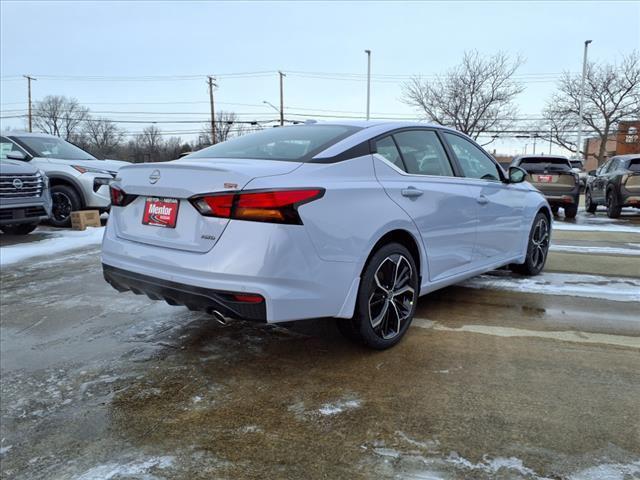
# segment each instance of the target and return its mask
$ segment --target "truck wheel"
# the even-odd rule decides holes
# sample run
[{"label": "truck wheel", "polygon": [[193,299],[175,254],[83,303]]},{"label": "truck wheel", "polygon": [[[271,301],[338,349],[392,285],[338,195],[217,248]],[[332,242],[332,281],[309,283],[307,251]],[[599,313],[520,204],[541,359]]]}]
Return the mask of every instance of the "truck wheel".
[{"label": "truck wheel", "polygon": [[564,210],[565,218],[569,219],[573,219],[576,217],[578,210],[578,205],[576,204],[572,204],[574,205],[569,205],[564,207]]},{"label": "truck wheel", "polygon": [[622,208],[618,203],[617,197],[613,189],[610,189],[607,193],[607,214],[609,218],[617,218],[620,216]]},{"label": "truck wheel", "polygon": [[361,279],[354,318],[347,320],[339,320],[339,327],[342,333],[350,339],[359,341],[368,347],[379,350],[387,349],[399,342],[411,324],[416,308],[419,291],[417,267],[412,255],[403,245],[396,243],[388,243],[375,252],[365,267]]},{"label": "truck wheel", "polygon": [[3,233],[10,235],[26,235],[30,233],[36,229],[38,225],[36,222],[31,224],[7,225],[0,227]]},{"label": "truck wheel", "polygon": [[585,208],[588,213],[595,213],[597,209],[597,204],[593,201],[590,190],[586,188],[585,195]]},{"label": "truck wheel", "polygon": [[52,207],[52,214],[49,222],[56,227],[63,228],[71,226],[71,212],[79,210],[81,207],[81,203],[79,195],[73,188],[66,185],[56,185],[51,187]]}]

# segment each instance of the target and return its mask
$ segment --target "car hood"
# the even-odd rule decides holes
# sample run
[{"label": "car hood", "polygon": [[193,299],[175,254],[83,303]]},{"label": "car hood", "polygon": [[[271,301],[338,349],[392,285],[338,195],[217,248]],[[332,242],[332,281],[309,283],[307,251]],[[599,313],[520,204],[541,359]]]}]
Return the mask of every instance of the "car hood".
[{"label": "car hood", "polygon": [[27,163],[22,161],[10,160],[0,160],[0,174],[7,175],[31,175],[36,173],[37,169],[33,166]]}]

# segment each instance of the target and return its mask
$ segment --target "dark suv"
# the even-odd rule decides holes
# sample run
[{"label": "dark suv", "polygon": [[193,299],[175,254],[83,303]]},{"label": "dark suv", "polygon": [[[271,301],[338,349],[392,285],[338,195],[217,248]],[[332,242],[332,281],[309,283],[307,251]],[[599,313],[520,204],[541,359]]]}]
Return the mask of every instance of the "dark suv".
[{"label": "dark suv", "polygon": [[572,166],[567,157],[559,156],[528,155],[515,157],[510,165],[522,168],[528,173],[527,180],[543,193],[550,205],[553,212],[556,216],[562,206],[566,218],[575,218],[578,209],[580,190],[580,182],[579,175],[572,170]]},{"label": "dark suv", "polygon": [[611,218],[618,218],[623,207],[632,206],[640,209],[640,154],[627,154],[613,157],[598,169],[588,172],[587,183],[585,193],[585,208],[590,213],[594,213],[599,205],[606,205],[607,215]]}]

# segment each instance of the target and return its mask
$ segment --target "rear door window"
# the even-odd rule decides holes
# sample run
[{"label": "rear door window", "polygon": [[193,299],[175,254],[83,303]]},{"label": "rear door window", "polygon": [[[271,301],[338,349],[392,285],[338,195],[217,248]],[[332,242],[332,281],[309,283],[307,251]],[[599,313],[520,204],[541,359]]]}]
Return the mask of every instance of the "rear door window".
[{"label": "rear door window", "polygon": [[441,176],[454,176],[453,170],[442,145],[436,133],[432,131],[424,130],[411,130],[397,133],[393,135],[399,147],[407,172],[411,174]]},{"label": "rear door window", "polygon": [[640,158],[635,158],[637,159],[632,159],[629,164],[628,169],[629,170],[633,172],[640,173]]}]

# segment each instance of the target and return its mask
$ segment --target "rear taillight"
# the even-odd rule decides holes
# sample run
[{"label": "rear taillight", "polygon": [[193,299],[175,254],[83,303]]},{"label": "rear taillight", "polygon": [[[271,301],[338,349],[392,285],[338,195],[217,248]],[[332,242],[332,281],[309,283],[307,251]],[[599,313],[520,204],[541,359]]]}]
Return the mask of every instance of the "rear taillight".
[{"label": "rear taillight", "polygon": [[324,195],[325,190],[321,188],[307,188],[302,189],[261,190],[232,193],[216,193],[194,197],[189,200],[202,215],[207,216],[252,221],[291,224],[303,224],[296,208],[301,205],[320,198]]},{"label": "rear taillight", "polygon": [[125,206],[131,203],[138,196],[136,195],[126,194],[122,189],[114,185],[110,185],[110,190],[111,206]]}]

